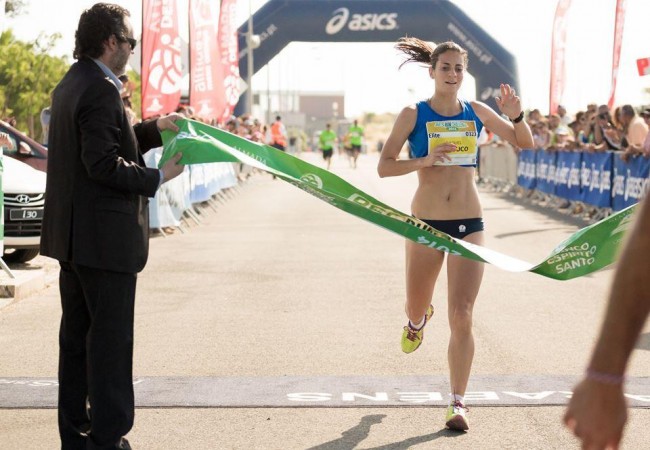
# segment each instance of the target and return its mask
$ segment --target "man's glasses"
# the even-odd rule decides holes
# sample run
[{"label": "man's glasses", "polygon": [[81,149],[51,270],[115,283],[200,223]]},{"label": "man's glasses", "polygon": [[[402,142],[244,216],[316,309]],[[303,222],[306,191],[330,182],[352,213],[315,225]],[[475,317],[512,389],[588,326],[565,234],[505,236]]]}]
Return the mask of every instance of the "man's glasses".
[{"label": "man's glasses", "polygon": [[121,37],[122,42],[128,42],[131,48],[131,50],[134,50],[137,44],[137,40],[133,38],[129,37],[123,37],[125,36]]}]

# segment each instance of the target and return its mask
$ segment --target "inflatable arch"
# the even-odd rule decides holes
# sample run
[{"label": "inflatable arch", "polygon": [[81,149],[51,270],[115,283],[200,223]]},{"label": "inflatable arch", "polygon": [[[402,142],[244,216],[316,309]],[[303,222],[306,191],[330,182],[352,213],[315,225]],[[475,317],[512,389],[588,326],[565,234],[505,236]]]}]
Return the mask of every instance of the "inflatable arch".
[{"label": "inflatable arch", "polygon": [[[433,42],[455,41],[469,51],[469,71],[476,81],[476,98],[496,108],[494,96],[498,95],[500,83],[509,83],[519,91],[516,60],[508,51],[449,0],[270,0],[253,15],[253,32],[260,36],[261,44],[253,53],[253,74],[259,70],[292,41],[313,42],[394,42],[405,35],[414,36]],[[239,68],[242,79],[247,79],[247,22],[239,28]],[[244,113],[248,92],[242,93],[235,111],[238,115]]]}]

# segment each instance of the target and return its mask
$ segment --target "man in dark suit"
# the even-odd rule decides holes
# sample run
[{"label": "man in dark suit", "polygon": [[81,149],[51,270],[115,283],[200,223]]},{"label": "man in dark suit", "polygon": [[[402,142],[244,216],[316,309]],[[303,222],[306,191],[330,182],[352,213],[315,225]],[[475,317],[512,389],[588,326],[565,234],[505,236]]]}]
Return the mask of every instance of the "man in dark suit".
[{"label": "man in dark suit", "polygon": [[62,312],[59,339],[59,429],[63,449],[131,449],[124,437],[132,427],[134,418],[134,400],[132,374],[134,304],[137,274],[145,265],[148,254],[148,197],[153,197],[161,184],[181,173],[184,167],[177,164],[178,157],[164,165],[161,170],[146,167],[140,152],[162,145],[159,129],[178,130],[172,114],[131,127],[120,96],[121,84],[117,77],[122,74],[135,45],[128,11],[116,5],[99,3],[82,13],[75,37],[75,62],[53,92],[45,206],[41,244],[41,254],[60,260],[60,289]]}]

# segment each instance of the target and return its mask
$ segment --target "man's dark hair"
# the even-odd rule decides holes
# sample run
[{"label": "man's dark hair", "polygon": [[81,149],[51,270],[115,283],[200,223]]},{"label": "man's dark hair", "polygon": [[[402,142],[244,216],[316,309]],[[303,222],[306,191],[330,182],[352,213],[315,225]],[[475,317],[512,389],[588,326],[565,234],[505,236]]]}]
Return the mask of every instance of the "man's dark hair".
[{"label": "man's dark hair", "polygon": [[118,40],[124,40],[127,34],[127,30],[123,19],[130,16],[129,11],[119,5],[103,3],[97,3],[82,13],[75,35],[75,48],[72,56],[76,59],[83,57],[98,58],[103,54],[104,50],[103,43],[110,38],[111,35],[115,35]]}]

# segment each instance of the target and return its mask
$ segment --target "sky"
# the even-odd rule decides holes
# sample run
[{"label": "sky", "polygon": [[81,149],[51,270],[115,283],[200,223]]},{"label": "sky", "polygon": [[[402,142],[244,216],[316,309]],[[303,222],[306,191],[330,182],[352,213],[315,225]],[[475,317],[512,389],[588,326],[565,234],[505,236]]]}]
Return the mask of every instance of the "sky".
[{"label": "sky", "polygon": [[[413,63],[397,70],[402,58],[389,43],[319,43],[293,42],[252,78],[253,90],[324,92],[344,92],[346,97],[346,116],[355,117],[367,112],[380,113],[398,113],[404,106],[432,95],[433,85],[426,70]],[[525,109],[539,108],[547,114],[550,70],[551,34],[557,0],[522,1],[518,0],[454,0],[453,2],[517,58],[520,84],[517,88]],[[588,103],[607,103],[610,89],[614,18],[616,0],[573,0],[568,14],[566,63],[567,77],[563,102],[571,114],[585,108]],[[650,105],[650,97],[643,89],[650,89],[650,75],[641,78],[635,65],[638,58],[650,57],[650,43],[646,23],[650,15],[650,0],[628,0],[616,95],[616,104]],[[80,13],[96,0],[64,0],[66,13],[53,15],[51,10],[54,4],[51,0],[28,0],[27,13],[17,18],[7,19],[5,27],[11,28],[18,39],[29,41],[38,37],[39,33],[62,33],[62,38],[52,53],[72,59],[74,34]],[[141,0],[111,0],[130,10],[136,37],[141,32]],[[267,1],[263,0],[239,0],[238,25],[246,21],[249,8],[254,12]],[[471,77],[466,77],[461,95],[472,100],[475,95]],[[181,35],[187,35],[187,20],[180,17]],[[179,10],[186,11],[188,0],[179,0]]]}]

